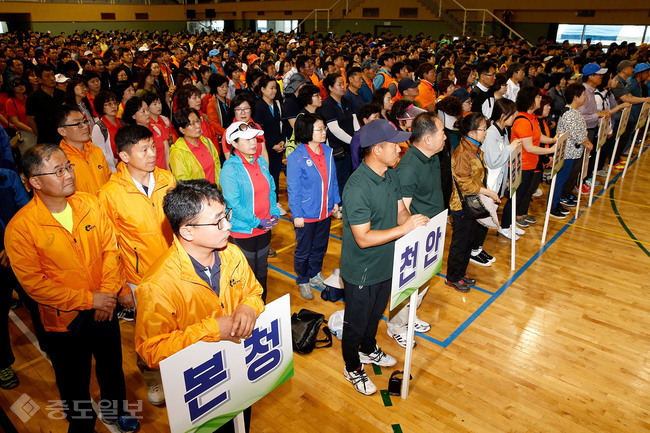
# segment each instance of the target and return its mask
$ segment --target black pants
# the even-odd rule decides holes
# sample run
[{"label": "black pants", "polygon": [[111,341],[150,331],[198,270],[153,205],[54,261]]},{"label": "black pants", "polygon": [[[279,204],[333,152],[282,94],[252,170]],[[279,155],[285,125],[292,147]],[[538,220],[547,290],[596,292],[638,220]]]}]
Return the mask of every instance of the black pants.
[{"label": "black pants", "polygon": [[[594,146],[592,150],[589,155],[585,156],[589,158],[588,168],[587,173],[584,173],[584,178],[590,178],[593,171],[594,166],[595,162],[595,156],[596,152],[597,144],[598,127],[594,128],[587,129],[589,139]],[[588,152],[585,147],[584,152]]]},{"label": "black pants", "polygon": [[84,432],[93,433],[96,415],[92,407],[89,389],[91,376],[92,358],[95,358],[95,371],[101,394],[100,406],[106,419],[116,419],[117,416],[125,414],[126,399],[125,382],[122,367],[122,358],[120,330],[116,313],[111,320],[98,322],[94,320],[94,310],[81,311],[69,328],[73,331],[63,332],[45,332],[50,345],[49,353],[55,373],[56,381],[69,425],[68,433]]},{"label": "black pants", "polygon": [[262,300],[265,302],[267,294],[268,255],[270,245],[271,231],[249,238],[233,238],[234,243],[241,249],[258,281],[261,285],[263,289]]},{"label": "black pants", "polygon": [[576,187],[580,188],[583,186],[578,184],[579,182],[580,174],[582,169],[583,161],[582,157],[575,160],[575,161],[568,178],[562,190],[562,197],[569,197],[573,192],[573,188]]},{"label": "black pants", "polygon": [[303,227],[298,228],[294,227],[297,243],[294,254],[294,269],[297,275],[296,284],[308,283],[310,279],[322,271],[323,261],[328,246],[331,218],[328,217],[322,220],[313,222],[306,222]]},{"label": "black pants", "polygon": [[[213,432],[216,433],[234,433],[235,431],[234,424],[234,420],[231,420],[218,429]],[[248,432],[250,431],[251,407],[250,406],[243,411],[245,424],[245,431]]]},{"label": "black pants", "polygon": [[[524,201],[529,189],[531,189],[531,186],[534,175],[534,170],[522,170],[522,179],[521,183],[515,192],[517,205],[517,216],[523,216],[518,211],[523,208],[522,203]],[[503,208],[502,214],[501,225],[502,228],[506,229],[510,227],[512,222],[511,219],[512,200],[508,199]],[[530,201],[530,196],[528,200]]]},{"label": "black pants", "polygon": [[391,285],[391,279],[376,284],[359,286],[343,280],[345,293],[345,306],[342,345],[342,352],[347,371],[353,371],[361,366],[358,352],[369,353],[374,352],[376,345],[376,336],[378,325],[390,297]]},{"label": "black pants", "polygon": [[451,212],[453,219],[453,232],[447,262],[447,280],[453,282],[458,282],[465,276],[472,249],[477,249],[482,246],[488,229],[483,230],[481,225],[474,219],[468,218],[462,210]]},{"label": "black pants", "polygon": [[283,153],[279,153],[271,149],[267,149],[269,153],[269,171],[274,180],[275,183],[276,199],[279,195],[279,182],[280,174],[282,166]]}]

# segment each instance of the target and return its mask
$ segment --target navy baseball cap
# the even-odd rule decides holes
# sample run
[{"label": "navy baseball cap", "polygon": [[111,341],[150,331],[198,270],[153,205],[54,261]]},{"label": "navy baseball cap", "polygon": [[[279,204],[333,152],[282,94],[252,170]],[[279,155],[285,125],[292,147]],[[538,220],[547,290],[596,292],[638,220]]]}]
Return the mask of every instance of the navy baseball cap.
[{"label": "navy baseball cap", "polygon": [[408,77],[400,80],[398,84],[398,89],[400,93],[403,93],[405,90],[419,87],[419,81],[415,81]]},{"label": "navy baseball cap", "polygon": [[584,66],[582,73],[584,77],[595,74],[601,75],[606,73],[607,72],[607,68],[603,68],[598,64],[594,62],[595,63],[590,63]]},{"label": "navy baseball cap", "polygon": [[377,119],[363,126],[360,132],[360,147],[363,148],[370,147],[383,142],[400,143],[405,142],[410,139],[412,133],[399,130],[389,121],[384,119]]}]

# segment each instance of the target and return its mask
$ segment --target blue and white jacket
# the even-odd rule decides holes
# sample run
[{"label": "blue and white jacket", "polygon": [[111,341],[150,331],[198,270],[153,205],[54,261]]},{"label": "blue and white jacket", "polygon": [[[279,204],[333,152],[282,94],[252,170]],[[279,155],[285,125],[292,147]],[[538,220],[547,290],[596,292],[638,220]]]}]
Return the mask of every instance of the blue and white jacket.
[{"label": "blue and white jacket", "polygon": [[[323,207],[326,207],[328,216],[335,204],[341,203],[338,186],[335,163],[332,154],[332,149],[326,145],[322,145],[328,174],[327,179],[323,179],[318,169],[312,160],[304,143],[297,146],[295,150],[287,158],[287,187],[289,207],[293,218],[320,219]],[[322,203],[323,187],[327,184],[327,203]]]},{"label": "blue and white jacket", "polygon": [[[231,221],[232,226],[231,232],[251,234],[254,228],[257,228],[261,220],[254,215],[254,197],[253,184],[241,158],[236,152],[233,152],[223,165],[220,172],[219,181],[226,202],[226,206],[232,209],[233,213]],[[279,218],[280,213],[277,203],[274,179],[270,174],[266,160],[261,155],[257,157],[256,161],[270,186],[269,199],[271,216],[276,216]]]}]

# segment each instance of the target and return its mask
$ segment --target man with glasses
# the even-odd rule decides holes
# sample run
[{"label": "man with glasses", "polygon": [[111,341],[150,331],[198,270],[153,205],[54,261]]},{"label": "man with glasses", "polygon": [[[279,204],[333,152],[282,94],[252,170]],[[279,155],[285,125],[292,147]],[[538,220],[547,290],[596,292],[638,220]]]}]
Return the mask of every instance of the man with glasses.
[{"label": "man with glasses", "polygon": [[[243,253],[236,245],[229,243],[232,210],[227,208],[221,190],[214,184],[205,179],[182,181],[164,197],[163,208],[175,236],[172,246],[159,258],[142,280],[136,291],[138,310],[135,334],[135,346],[137,352],[150,368],[158,369],[162,360],[199,341],[212,342],[226,340],[238,342],[251,335],[258,315],[265,309],[262,299],[262,287],[255,277]],[[217,431],[234,431],[232,421]],[[247,425],[250,421],[250,408],[245,411]]]},{"label": "man with glasses", "polygon": [[92,357],[96,362],[96,374],[101,392],[100,406],[105,422],[116,423],[122,432],[137,430],[138,421],[126,411],[126,395],[119,324],[114,310],[124,284],[116,240],[111,223],[93,195],[75,191],[75,166],[57,144],[46,144],[32,147],[22,157],[22,170],[34,192],[34,198],[19,211],[8,224],[5,236],[5,246],[13,270],[22,287],[39,305],[50,357],[70,431],[93,431],[96,418],[89,391],[91,375]]},{"label": "man with glasses", "polygon": [[482,113],[487,119],[491,118],[492,111],[495,103],[494,92],[492,88],[496,80],[496,67],[493,63],[485,61],[479,64],[477,68],[478,79],[478,83],[472,90],[470,94],[472,102],[472,111],[475,112]]},{"label": "man with glasses", "polygon": [[[146,127],[139,125],[127,125],[119,130],[115,137],[115,144],[121,161],[107,183],[100,188],[98,195],[100,203],[114,225],[127,284],[130,289],[126,296],[117,299],[124,308],[119,313],[120,318],[131,321],[134,319],[134,300],[132,294],[144,275],[165,250],[169,248],[174,237],[162,207],[164,195],[176,184],[171,172],[156,167],[156,150],[151,131]],[[146,365],[138,358],[138,364],[147,385],[147,396],[150,403],[160,406],[165,401],[159,370],[146,369]]]},{"label": "man with glasses", "polygon": [[72,163],[76,165],[77,190],[90,193],[96,195],[98,191],[108,180],[111,173],[103,153],[102,149],[93,144],[90,137],[89,125],[83,114],[76,106],[65,104],[56,111],[55,118],[58,133],[62,136],[60,146]]}]

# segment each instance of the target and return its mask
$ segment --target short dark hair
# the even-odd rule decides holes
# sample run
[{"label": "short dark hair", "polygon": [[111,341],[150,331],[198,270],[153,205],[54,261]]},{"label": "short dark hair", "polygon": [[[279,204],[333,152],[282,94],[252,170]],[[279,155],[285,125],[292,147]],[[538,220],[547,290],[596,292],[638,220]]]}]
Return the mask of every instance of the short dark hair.
[{"label": "short dark hair", "polygon": [[464,117],[460,123],[459,127],[459,131],[461,135],[466,136],[470,132],[478,129],[483,121],[486,123],[486,127],[489,123],[488,119],[481,113],[473,112],[472,113]]},{"label": "short dark hair", "polygon": [[482,62],[477,65],[477,74],[479,77],[483,74],[488,73],[491,68],[494,68],[496,71],[496,66],[494,63],[487,61],[483,62]]},{"label": "short dark hair", "polygon": [[296,97],[298,102],[299,106],[303,108],[311,104],[313,95],[320,94],[320,88],[314,84],[308,83],[301,87],[300,91]]},{"label": "short dark hair", "polygon": [[47,71],[49,71],[55,73],[54,69],[51,65],[47,64],[42,64],[38,66],[36,70],[36,74],[37,78],[42,78],[42,74]]},{"label": "short dark hair", "polygon": [[251,118],[254,116],[256,103],[255,97],[252,93],[248,92],[241,92],[243,93],[236,94],[232,101],[231,101],[229,113],[232,119],[235,119],[234,109],[240,105],[244,102],[248,102],[251,109]]},{"label": "short dark hair", "polygon": [[496,122],[500,119],[502,115],[508,118],[517,111],[517,106],[514,102],[506,98],[501,98],[496,100],[494,106],[491,117],[491,120]]},{"label": "short dark hair", "polygon": [[21,171],[25,176],[26,178],[30,178],[40,170],[41,170],[44,164],[51,156],[55,152],[59,151],[63,152],[63,151],[58,144],[39,144],[27,150],[21,157]]},{"label": "short dark hair", "polygon": [[143,106],[144,100],[140,97],[134,96],[126,102],[122,115],[122,119],[126,124],[135,125],[136,121],[134,118],[135,113]]},{"label": "short dark hair", "polygon": [[73,112],[77,112],[81,113],[81,110],[76,105],[68,104],[63,104],[57,108],[54,114],[54,118],[57,128],[63,126],[66,122],[68,116]]},{"label": "short dark hair", "polygon": [[342,77],[340,73],[334,73],[332,74],[328,74],[323,80],[323,88],[326,90],[329,95],[330,92],[330,87],[333,87],[336,82],[338,78]]},{"label": "short dark hair", "polygon": [[580,97],[584,93],[585,89],[583,85],[578,83],[573,83],[566,87],[564,94],[565,100],[567,104],[571,104],[575,98]]},{"label": "short dark hair", "polygon": [[162,102],[160,95],[156,92],[145,92],[142,98],[144,101],[148,106],[155,102],[156,101],[160,101]]},{"label": "short dark hair", "polygon": [[426,62],[428,63],[423,63],[417,68],[416,73],[416,78],[422,79],[424,75],[434,69],[436,68],[433,64]]},{"label": "short dark hair", "polygon": [[115,136],[115,144],[118,153],[124,151],[129,152],[133,146],[142,140],[152,137],[153,133],[147,127],[140,125],[126,125],[118,130]]},{"label": "short dark hair", "polygon": [[228,78],[220,74],[214,73],[212,73],[208,79],[208,85],[210,89],[211,94],[216,95],[217,91],[218,88],[223,84],[228,82]]},{"label": "short dark hair", "polygon": [[99,116],[103,116],[105,114],[104,110],[104,106],[107,102],[114,101],[119,104],[117,97],[113,92],[107,91],[100,91],[95,98],[94,102],[94,106],[95,110]]},{"label": "short dark hair", "polygon": [[193,179],[195,180],[179,181],[175,188],[167,192],[163,200],[163,209],[171,226],[172,231],[178,236],[180,227],[195,220],[201,212],[206,204],[215,200],[221,204],[225,204],[225,200],[221,191],[217,185],[205,179]]},{"label": "short dark hair", "polygon": [[192,108],[188,107],[184,107],[176,111],[173,115],[172,121],[174,128],[178,131],[179,136],[183,137],[185,135],[181,132],[180,128],[186,128],[190,123],[189,119],[189,115],[193,113],[200,117],[198,111]]},{"label": "short dark hair", "polygon": [[519,72],[520,70],[524,68],[524,65],[518,62],[513,62],[508,68],[506,72],[506,77],[511,78],[514,74],[515,73]]},{"label": "short dark hair", "polygon": [[516,100],[517,110],[521,112],[527,112],[530,108],[534,106],[537,95],[539,95],[539,89],[534,86],[528,86],[530,87],[525,87],[518,92]]},{"label": "short dark hair", "polygon": [[190,97],[194,95],[201,97],[201,92],[195,85],[187,84],[189,85],[184,85],[178,88],[176,95],[176,105],[177,109],[183,108],[188,106],[188,102]]},{"label": "short dark hair", "polygon": [[309,56],[305,55],[299,55],[296,59],[295,65],[298,70],[308,64],[309,60],[311,60],[311,58]]},{"label": "short dark hair", "polygon": [[301,143],[308,143],[312,140],[313,136],[313,128],[316,121],[321,120],[325,124],[325,119],[321,115],[314,113],[304,113],[303,115],[297,116],[294,128],[296,142]]},{"label": "short dark hair", "polygon": [[384,63],[388,60],[392,58],[393,59],[397,58],[396,57],[393,53],[389,52],[385,52],[380,55],[377,62],[380,66],[384,66]]},{"label": "short dark hair", "polygon": [[381,113],[381,106],[377,103],[367,103],[360,106],[357,116],[359,122],[361,126],[365,125],[364,119],[368,118],[372,115]]},{"label": "short dark hair", "polygon": [[435,121],[438,117],[436,114],[430,112],[426,112],[420,114],[413,120],[411,128],[411,142],[414,143],[419,141],[427,134],[435,134],[438,130],[438,126]]},{"label": "short dark hair", "polygon": [[115,84],[115,85],[111,87],[115,94],[118,99],[117,100],[118,104],[122,102],[123,96],[125,92],[129,87],[133,87],[132,83],[129,81],[120,81]]}]

